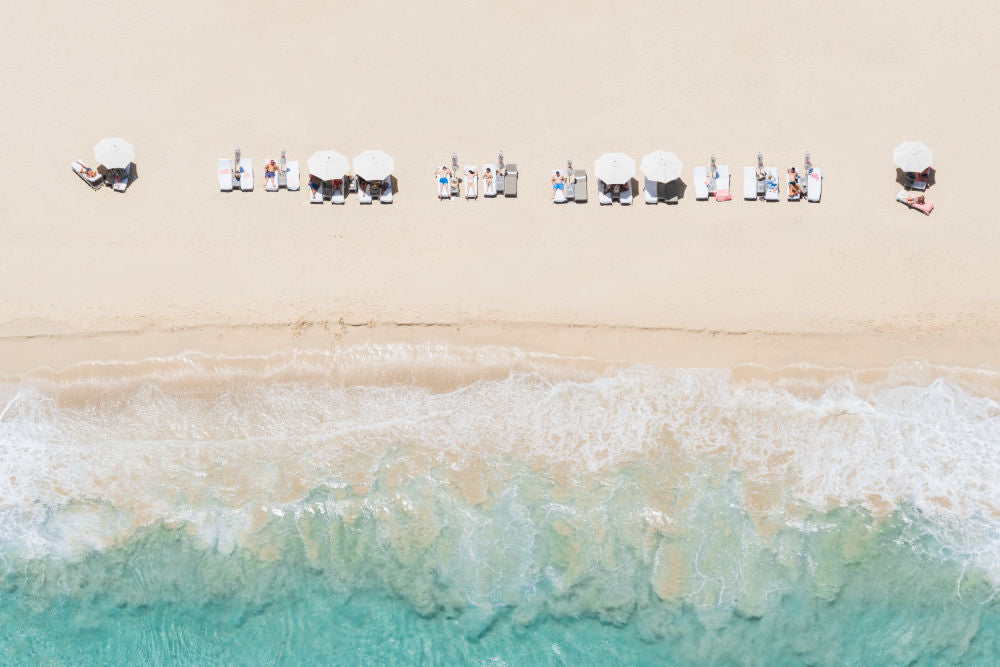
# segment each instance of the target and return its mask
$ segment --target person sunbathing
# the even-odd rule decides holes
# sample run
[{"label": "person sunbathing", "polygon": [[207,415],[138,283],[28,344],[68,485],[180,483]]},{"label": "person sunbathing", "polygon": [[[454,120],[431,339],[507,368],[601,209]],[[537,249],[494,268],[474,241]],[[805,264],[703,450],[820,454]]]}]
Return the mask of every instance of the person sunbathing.
[{"label": "person sunbathing", "polygon": [[434,172],[438,179],[438,191],[439,199],[446,197],[450,194],[448,190],[450,181],[451,173],[450,169],[447,166],[443,165]]},{"label": "person sunbathing", "polygon": [[477,181],[476,173],[474,169],[467,169],[465,181],[466,183],[466,197],[472,197],[475,193],[475,188]]},{"label": "person sunbathing", "polygon": [[488,192],[490,190],[493,183],[494,175],[490,167],[486,167],[483,177],[484,187]]},{"label": "person sunbathing", "polygon": [[918,195],[909,194],[906,198],[906,203],[911,206],[918,205],[925,205],[925,198],[923,194],[916,194]]},{"label": "person sunbathing", "polygon": [[557,192],[561,190],[565,192],[565,178],[558,169],[551,180],[553,193],[552,194],[552,198],[555,199]]},{"label": "person sunbathing", "polygon": [[309,182],[309,186],[311,193],[312,198],[316,198],[320,190],[321,186],[321,182],[314,178],[310,178]]},{"label": "person sunbathing", "polygon": [[802,187],[800,186],[799,179],[796,169],[793,167],[788,169],[788,179],[789,197],[793,197],[800,196],[804,194]]},{"label": "person sunbathing", "polygon": [[267,182],[270,181],[272,186],[276,186],[276,177],[280,169],[272,158],[265,166],[265,187],[267,186]]},{"label": "person sunbathing", "polygon": [[88,178],[95,178],[98,172],[93,169],[88,167],[81,162],[78,162],[80,168],[80,172]]}]

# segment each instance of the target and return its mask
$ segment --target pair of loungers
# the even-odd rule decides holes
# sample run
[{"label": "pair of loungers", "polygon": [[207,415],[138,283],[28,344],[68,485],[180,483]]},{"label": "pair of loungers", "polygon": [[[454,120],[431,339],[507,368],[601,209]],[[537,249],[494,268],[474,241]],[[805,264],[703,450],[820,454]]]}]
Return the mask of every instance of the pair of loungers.
[{"label": "pair of loungers", "polygon": [[706,200],[713,195],[717,201],[727,201],[733,198],[730,193],[730,171],[728,165],[719,165],[711,177],[708,172],[708,168],[701,166],[695,167],[693,171],[693,183],[696,200]]},{"label": "pair of loungers", "polygon": [[917,203],[915,194],[902,188],[896,197],[897,200],[910,208],[920,211],[925,215],[929,215],[934,208],[934,205],[926,200],[922,203]]},{"label": "pair of loungers", "polygon": [[[345,203],[346,187],[349,181],[345,179],[333,179],[335,180],[322,182],[317,190],[310,189],[310,203],[321,204],[328,198],[332,204],[339,205]],[[380,183],[379,201],[384,204],[390,204],[393,200],[392,179],[388,177]],[[364,204],[371,204],[374,200],[371,183],[367,183],[362,187],[358,187],[357,192],[359,203]]]},{"label": "pair of loungers", "polygon": [[269,192],[276,192],[283,186],[290,191],[296,191],[300,189],[300,175],[298,161],[286,161],[284,172],[276,172],[274,178],[267,178],[267,174],[265,170],[265,189]]},{"label": "pair of loungers", "polygon": [[[495,163],[488,163],[483,165],[482,172],[478,171],[476,165],[465,165],[461,176],[462,184],[460,188],[466,199],[477,199],[479,195],[479,181],[482,174],[483,188],[483,196],[488,197],[497,197],[497,168]],[[442,198],[447,199],[452,198],[453,193],[457,194],[456,188],[452,188],[449,183],[449,187],[445,188]],[[435,176],[435,185],[439,186],[438,176]],[[484,175],[489,171],[489,179]],[[451,179],[456,180],[454,175]]]},{"label": "pair of loungers", "polygon": [[218,179],[220,191],[229,192],[237,188],[245,192],[253,191],[254,181],[252,159],[241,157],[238,163],[234,166],[232,159],[224,158],[218,160]]},{"label": "pair of loungers", "polygon": [[125,192],[129,184],[131,177],[131,170],[129,166],[123,169],[113,169],[107,170],[107,177],[96,170],[90,168],[80,160],[78,160],[72,163],[71,167],[78,176],[94,190],[100,189],[107,182],[115,192]]},{"label": "pair of loungers", "polygon": [[598,179],[597,183],[597,187],[600,205],[611,205],[616,197],[621,205],[631,205],[633,198],[631,183],[621,184],[609,185]]},{"label": "pair of loungers", "polygon": [[[778,170],[773,167],[764,167],[765,179],[757,180],[757,172],[755,168],[749,166],[744,168],[744,199],[749,200],[761,199],[774,202],[780,201],[780,190]],[[822,177],[821,170],[817,168],[810,168],[803,188],[807,193],[807,197],[810,202],[819,202],[821,197],[822,183]],[[786,171],[786,190],[789,202],[799,200],[801,196],[792,194],[791,180]]]}]

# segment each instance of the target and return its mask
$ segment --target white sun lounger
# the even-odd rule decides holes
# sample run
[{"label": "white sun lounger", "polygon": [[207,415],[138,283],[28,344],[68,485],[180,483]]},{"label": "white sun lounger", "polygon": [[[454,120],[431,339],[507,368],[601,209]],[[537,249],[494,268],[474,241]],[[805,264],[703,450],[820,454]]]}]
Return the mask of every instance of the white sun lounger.
[{"label": "white sun lounger", "polygon": [[695,196],[696,200],[707,200],[709,196],[708,187],[706,181],[708,177],[707,174],[707,168],[703,166],[696,166],[693,170],[693,184],[695,192]]},{"label": "white sun lounger", "polygon": [[299,166],[297,161],[288,161],[286,164],[286,188],[290,191],[297,191],[300,187],[300,175]]},{"label": "white sun lounger", "polygon": [[[801,195],[792,195],[790,190],[791,184],[791,178],[786,169],[785,179],[786,187],[786,196],[788,201],[798,201],[801,199]],[[804,187],[804,183],[801,182],[802,179],[800,179],[800,187]]]},{"label": "white sun lounger", "polygon": [[88,168],[82,161],[78,160],[72,163],[71,167],[78,176],[93,189],[96,190],[102,186],[103,182],[103,176],[95,170],[95,175],[92,177],[88,177],[86,173]]},{"label": "white sun lounger", "polygon": [[393,199],[393,195],[391,177],[386,177],[383,182],[380,197],[380,202],[383,204],[391,204]]},{"label": "white sun lounger", "polygon": [[744,167],[744,180],[743,195],[745,200],[756,200],[758,197],[757,189],[756,168],[749,166]]},{"label": "white sun lounger", "polygon": [[358,183],[358,198],[360,204],[371,204],[373,200],[372,197],[370,184],[366,183],[363,188]]},{"label": "white sun lounger", "polygon": [[268,192],[276,192],[280,189],[279,182],[279,172],[276,170],[273,179],[268,179],[267,177],[266,167],[264,173],[265,179],[265,190]]},{"label": "white sun lounger", "polygon": [[909,191],[904,188],[897,194],[896,199],[905,205],[921,212],[925,215],[929,215],[934,208],[933,204],[925,200],[924,204],[911,203],[906,199],[910,196],[918,196],[919,193],[915,194]]},{"label": "white sun lounger", "polygon": [[130,178],[130,166],[123,169],[113,170],[109,170],[109,177],[112,181],[114,191],[124,193],[128,186]]},{"label": "white sun lounger", "polygon": [[765,167],[766,178],[765,181],[766,186],[765,195],[765,201],[780,201],[780,189],[778,173],[777,169],[772,167]]},{"label": "white sun lounger", "polygon": [[659,182],[645,178],[644,188],[645,204],[657,204],[659,200],[658,189]]},{"label": "white sun lounger", "polygon": [[816,203],[820,201],[822,188],[822,174],[820,169],[815,167],[810,169],[810,171],[806,179],[807,187],[807,195],[808,201]]},{"label": "white sun lounger", "polygon": [[240,181],[240,186],[242,191],[252,191],[254,186],[253,179],[253,175],[252,160],[249,158],[240,158],[239,165],[242,169]]},{"label": "white sun lounger", "polygon": [[479,173],[485,174],[488,168],[492,175],[491,182],[487,183],[485,177],[483,181],[484,187],[484,197],[497,197],[497,191],[496,183],[497,179],[497,169],[495,163],[488,163],[483,165],[482,171]]},{"label": "white sun lounger", "polygon": [[599,198],[599,205],[611,205],[613,201],[611,191],[607,184],[602,181],[598,180],[598,187],[597,187]]},{"label": "white sun lounger", "polygon": [[233,187],[232,162],[229,158],[218,159],[218,176],[220,191],[227,192],[232,191]]},{"label": "white sun lounger", "polygon": [[325,183],[320,182],[318,188],[314,194],[312,190],[309,186],[310,198],[310,203],[315,204],[324,204],[324,193]]},{"label": "white sun lounger", "polygon": [[715,193],[721,190],[730,191],[730,173],[728,165],[717,165],[717,175],[715,186]]},{"label": "white sun lounger", "polygon": [[465,181],[463,184],[466,199],[474,199],[478,197],[478,174],[475,165],[465,165],[463,173],[463,180]]},{"label": "white sun lounger", "polygon": [[557,171],[564,177],[563,186],[561,189],[554,189],[555,183],[552,183],[553,191],[553,202],[558,204],[567,202],[566,191],[566,169],[554,169],[552,172],[552,177],[556,176]]},{"label": "white sun lounger", "polygon": [[[620,189],[619,194],[619,203],[622,205],[631,205],[633,201],[633,195],[631,186],[630,182],[628,190]],[[626,184],[622,184],[623,186]]]},{"label": "white sun lounger", "polygon": [[332,189],[330,197],[331,203],[335,205],[341,205],[345,203],[345,196],[346,178],[334,179],[332,182]]}]

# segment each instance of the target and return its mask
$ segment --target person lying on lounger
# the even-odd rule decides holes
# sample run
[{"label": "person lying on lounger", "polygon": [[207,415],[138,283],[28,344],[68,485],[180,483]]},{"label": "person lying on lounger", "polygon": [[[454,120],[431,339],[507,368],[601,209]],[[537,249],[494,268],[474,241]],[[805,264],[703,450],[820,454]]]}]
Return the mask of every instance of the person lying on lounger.
[{"label": "person lying on lounger", "polygon": [[491,187],[493,183],[494,175],[490,167],[487,167],[483,175],[484,188],[488,191]]},{"label": "person lying on lounger", "polygon": [[277,185],[275,180],[276,176],[280,170],[280,168],[272,158],[265,166],[265,187],[267,186],[267,182],[270,181],[272,186]]},{"label": "person lying on lounger", "polygon": [[561,172],[557,170],[551,180],[552,182],[552,198],[555,199],[557,191],[565,191],[565,176]]},{"label": "person lying on lounger", "polygon": [[470,168],[466,170],[465,178],[466,190],[466,196],[469,197],[474,196],[477,179],[475,170]]},{"label": "person lying on lounger", "polygon": [[906,197],[906,203],[911,206],[916,205],[921,205],[925,204],[925,198],[923,194],[913,195],[911,194]]},{"label": "person lying on lounger", "polygon": [[452,174],[450,170],[446,165],[443,165],[434,172],[438,179],[438,193],[440,199],[446,197],[450,194],[448,190],[450,182],[450,178]]},{"label": "person lying on lounger", "polygon": [[788,169],[788,177],[789,197],[802,196],[804,192],[799,182],[799,178],[796,169],[793,167]]}]

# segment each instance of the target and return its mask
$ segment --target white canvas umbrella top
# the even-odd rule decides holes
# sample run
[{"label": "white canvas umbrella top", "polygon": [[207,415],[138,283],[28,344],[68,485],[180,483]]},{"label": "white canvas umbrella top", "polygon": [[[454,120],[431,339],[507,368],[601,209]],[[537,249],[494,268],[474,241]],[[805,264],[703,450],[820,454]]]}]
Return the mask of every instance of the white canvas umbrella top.
[{"label": "white canvas umbrella top", "polygon": [[307,159],[307,166],[310,174],[323,181],[339,179],[342,179],[349,169],[348,160],[344,155],[332,150],[327,150],[323,151],[316,151]]},{"label": "white canvas umbrella top", "polygon": [[635,163],[630,157],[623,153],[605,153],[595,161],[595,177],[609,185],[625,184],[631,180],[635,173]]},{"label": "white canvas umbrella top", "polygon": [[640,169],[649,180],[664,183],[672,181],[680,177],[683,165],[679,158],[674,153],[656,150],[644,156],[640,165]]},{"label": "white canvas umbrella top", "polygon": [[97,162],[109,169],[121,169],[129,166],[134,160],[134,147],[126,141],[117,137],[102,139],[94,148],[94,155]]},{"label": "white canvas umbrella top", "polygon": [[921,142],[909,141],[905,141],[894,149],[893,154],[894,163],[902,170],[908,172],[920,172],[930,167],[933,162],[933,151]]},{"label": "white canvas umbrella top", "polygon": [[392,157],[380,150],[369,150],[363,152],[354,158],[353,163],[354,173],[361,178],[367,181],[383,180],[391,174],[394,169],[394,161]]}]

